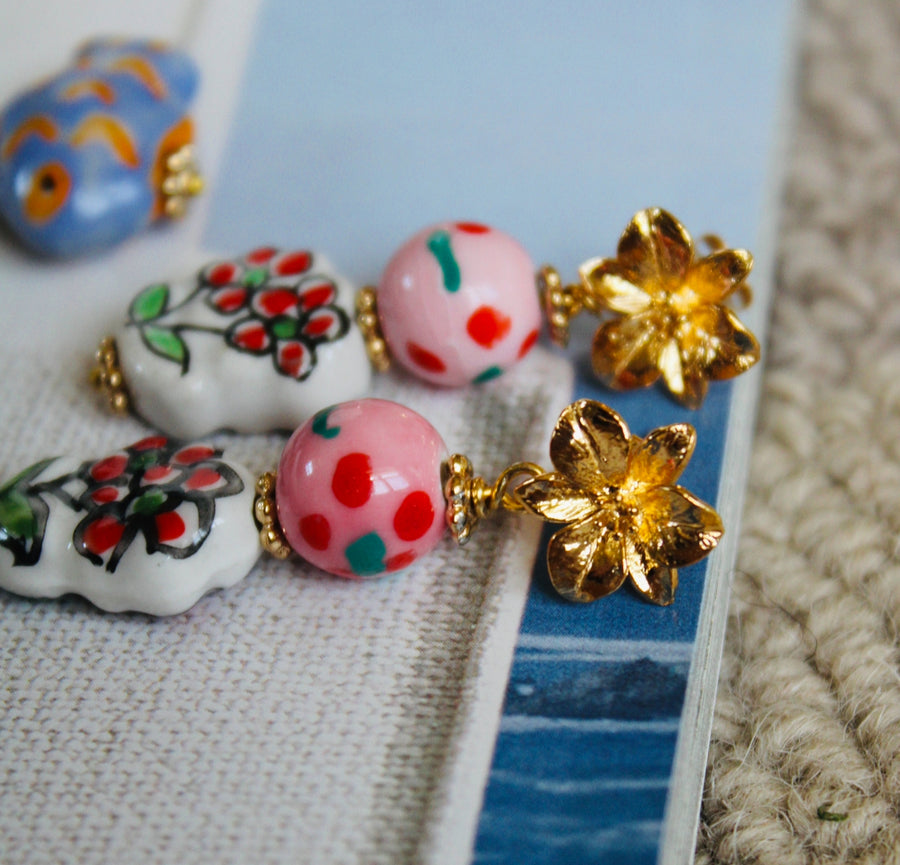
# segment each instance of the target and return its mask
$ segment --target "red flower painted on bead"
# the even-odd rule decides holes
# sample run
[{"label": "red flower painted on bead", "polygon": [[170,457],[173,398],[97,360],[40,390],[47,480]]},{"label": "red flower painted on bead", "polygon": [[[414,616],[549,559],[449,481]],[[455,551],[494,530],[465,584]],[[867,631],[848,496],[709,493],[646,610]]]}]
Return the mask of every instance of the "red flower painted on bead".
[{"label": "red flower painted on bead", "polygon": [[[144,289],[133,301],[129,309],[130,324],[139,326],[144,343],[153,353],[180,364],[184,374],[190,367],[190,353],[185,334],[194,331],[222,335],[229,346],[243,353],[260,356],[269,355],[278,374],[299,380],[307,379],[316,365],[316,346],[341,339],[349,330],[350,321],[346,312],[337,304],[338,290],[334,279],[313,271],[314,255],[304,250],[281,252],[273,247],[261,247],[240,258],[214,262],[199,271],[195,290],[179,304],[170,307],[169,285],[157,284]],[[220,328],[186,321],[167,323],[170,315],[199,296],[210,309],[230,322]]]},{"label": "red flower painted on bead", "polygon": [[307,378],[315,366],[317,345],[341,338],[349,330],[349,318],[337,304],[337,287],[331,279],[310,272],[313,260],[312,254],[304,251],[280,253],[271,248],[263,248],[235,261],[212,264],[201,272],[201,283],[208,288],[207,303],[222,315],[239,316],[225,332],[226,343],[241,351],[258,355],[271,355],[276,371],[283,375],[300,380]]},{"label": "red flower painted on bead", "polygon": [[53,496],[65,506],[84,515],[73,532],[72,548],[96,565],[114,573],[121,558],[138,535],[143,535],[147,554],[159,552],[174,558],[187,558],[199,550],[209,533],[215,517],[215,499],[238,494],[244,487],[238,473],[219,458],[222,452],[205,445],[186,445],[153,435],[103,459],[84,462],[76,470],[42,482],[33,481],[53,460],[46,460],[26,470],[0,489],[0,497],[12,515],[7,526],[0,521],[0,545],[12,549],[16,564],[34,565],[39,559],[49,511],[45,496]]},{"label": "red flower painted on bead", "polygon": [[234,470],[220,459],[221,451],[205,445],[186,445],[155,435],[136,443],[121,452],[97,461],[84,463],[76,472],[43,486],[65,502],[67,496],[74,509],[86,512],[73,533],[73,546],[81,555],[113,572],[122,556],[139,534],[143,534],[147,553],[161,552],[173,558],[186,558],[196,553],[209,533],[215,516],[215,499],[236,494],[243,489],[243,483]]}]

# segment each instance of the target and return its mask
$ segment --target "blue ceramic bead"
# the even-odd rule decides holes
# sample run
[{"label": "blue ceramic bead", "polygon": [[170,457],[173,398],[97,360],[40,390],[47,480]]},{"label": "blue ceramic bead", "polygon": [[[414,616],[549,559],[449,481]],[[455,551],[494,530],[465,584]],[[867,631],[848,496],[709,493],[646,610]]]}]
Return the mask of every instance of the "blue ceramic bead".
[{"label": "blue ceramic bead", "polygon": [[55,77],[17,96],[0,114],[0,214],[22,242],[38,253],[54,256],[76,255],[114,245],[162,217],[180,215],[188,196],[198,193],[201,182],[192,161],[193,126],[187,110],[197,88],[197,69],[188,57],[157,42],[98,40],[85,45],[70,66]]}]

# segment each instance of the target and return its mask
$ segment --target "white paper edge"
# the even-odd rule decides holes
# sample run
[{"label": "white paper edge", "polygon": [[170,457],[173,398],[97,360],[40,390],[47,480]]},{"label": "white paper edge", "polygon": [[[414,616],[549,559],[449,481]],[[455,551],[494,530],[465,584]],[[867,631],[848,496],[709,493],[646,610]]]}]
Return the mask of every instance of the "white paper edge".
[{"label": "white paper edge", "polygon": [[755,333],[763,335],[763,358],[753,370],[735,380],[729,412],[717,505],[726,533],[709,562],[680,725],[659,846],[658,865],[685,865],[694,861],[704,784],[727,621],[732,580],[738,553],[754,433],[761,390],[770,312],[774,293],[775,257],[778,248],[779,220],[790,145],[794,127],[794,108],[803,4],[794,2],[789,12],[788,33],[776,119],[775,133],[752,276],[754,303],[740,318]]},{"label": "white paper edge", "polygon": [[[514,543],[507,545],[515,552],[505,558],[501,570],[494,578],[501,581],[501,590],[495,597],[495,613],[481,624],[482,631],[472,636],[477,648],[473,652],[468,680],[474,690],[463,698],[457,729],[447,748],[448,760],[440,788],[435,790],[431,816],[416,859],[429,865],[468,865],[471,860],[500,726],[509,678],[544,522],[512,515],[516,522],[507,528],[514,533]],[[567,375],[559,377],[558,406],[548,406],[542,440],[548,444],[559,413],[569,404],[574,386],[574,370],[567,364]]]}]

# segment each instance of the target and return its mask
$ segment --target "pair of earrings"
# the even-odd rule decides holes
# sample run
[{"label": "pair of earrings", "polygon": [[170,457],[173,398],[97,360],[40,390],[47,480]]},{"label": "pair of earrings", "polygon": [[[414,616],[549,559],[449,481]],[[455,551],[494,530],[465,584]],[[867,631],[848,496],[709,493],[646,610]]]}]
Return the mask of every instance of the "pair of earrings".
[{"label": "pair of earrings", "polygon": [[[450,455],[434,428],[415,412],[384,400],[356,399],[368,388],[370,369],[385,370],[391,359],[432,385],[457,386],[494,379],[527,354],[537,340],[543,311],[554,342],[566,344],[570,319],[583,310],[603,317],[591,347],[595,372],[615,390],[663,383],[686,407],[700,407],[710,381],[734,377],[757,362],[760,347],[726,303],[744,293],[753,258],[707,237],[710,254],[700,258],[685,227],[657,207],[639,212],[624,231],[615,256],[582,264],[577,284],[563,285],[556,270],[546,265],[536,275],[526,251],[511,236],[474,222],[441,223],[415,234],[391,259],[378,286],[358,293],[317,253],[260,247],[237,260],[213,262],[186,282],[149,284],[131,301],[123,329],[102,343],[93,377],[117,412],[130,408],[167,434],[150,436],[102,459],[45,458],[0,486],[0,587],[23,595],[49,598],[74,591],[106,610],[136,610],[161,615],[185,611],[209,590],[235,584],[252,567],[261,546],[280,558],[295,550],[319,568],[344,577],[367,578],[406,567],[438,542],[446,528],[463,544],[480,518],[498,510],[523,511],[563,526],[548,543],[548,564],[552,583],[568,599],[587,602],[615,591],[627,578],[646,599],[662,605],[673,602],[678,569],[711,552],[724,530],[716,512],[675,483],[696,445],[693,427],[678,423],[637,438],[617,413],[600,403],[579,400],[561,414],[549,446],[553,472],[531,463],[514,463],[489,485],[462,455]],[[186,109],[196,86],[196,71],[186,57],[155,43],[98,41],[83,49],[72,68],[15,101],[3,113],[0,146],[0,211],[24,243],[45,254],[69,255],[116,242],[158,217],[179,215],[201,185],[191,152],[192,128]],[[277,469],[257,480],[210,445],[178,442],[224,428],[247,433],[294,427]],[[85,210],[83,200],[102,201],[111,186],[136,192]]]},{"label": "pair of earrings", "polygon": [[[293,550],[319,568],[344,577],[365,579],[406,567],[438,543],[446,528],[463,544],[481,518],[500,510],[525,512],[562,525],[548,543],[551,582],[566,598],[587,602],[614,592],[627,578],[648,601],[670,604],[677,585],[677,568],[697,561],[714,548],[724,529],[715,511],[676,483],[695,447],[695,430],[687,423],[658,428],[644,438],[633,435],[615,410],[585,399],[563,410],[550,442],[551,472],[531,463],[514,463],[489,485],[462,455],[448,455],[439,433],[412,410],[383,400],[360,399],[318,410],[292,435],[276,471],[255,479],[216,448],[153,435],[99,460],[49,459],[34,464],[0,488],[0,587],[39,598],[75,591],[106,610],[136,610],[161,615],[184,611],[211,589],[232,585],[248,573],[262,548],[282,559]],[[363,387],[368,379],[347,367],[316,375],[319,364],[340,364],[338,349],[383,359],[387,346],[410,368],[438,383],[466,382],[486,359],[499,369],[526,353],[537,337],[536,293],[524,289],[531,262],[507,235],[470,223],[451,223],[421,231],[396,254],[378,290],[363,290],[355,338],[345,306],[346,286],[315,254],[260,248],[239,261],[216,262],[203,269],[180,298],[168,283],[151,284],[132,301],[122,344],[145,351],[129,398],[160,427],[179,430],[244,424],[274,402],[262,428],[281,425],[309,407],[281,406],[270,380],[301,395],[313,382],[333,400],[339,387]],[[585,265],[580,286],[561,288],[548,267],[538,277],[557,337],[579,306],[597,312],[602,298],[618,316],[602,324],[594,344],[616,349],[605,362],[618,386],[679,381],[692,400],[705,389],[706,379],[734,375],[753,360],[755,341],[720,302],[739,289],[750,266],[749,253],[721,250],[695,262],[692,242],[683,227],[663,210],[639,212],[621,238],[618,257]],[[120,409],[126,390],[116,363],[119,348],[106,345],[97,378]],[[180,414],[161,407],[168,387],[194,374],[196,399],[179,396]],[[229,412],[245,398],[234,377],[252,375],[243,386],[257,402],[248,415],[195,412],[198,404]],[[168,376],[157,383],[147,358]],[[489,334],[477,355],[467,344]],[[308,359],[294,365],[297,349]]]}]

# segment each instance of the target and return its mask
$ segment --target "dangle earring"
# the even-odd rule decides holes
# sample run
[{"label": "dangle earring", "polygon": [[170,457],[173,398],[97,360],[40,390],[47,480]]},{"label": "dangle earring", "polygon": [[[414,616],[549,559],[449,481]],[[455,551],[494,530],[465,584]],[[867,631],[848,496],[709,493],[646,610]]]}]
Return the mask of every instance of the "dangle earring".
[{"label": "dangle earring", "polygon": [[[129,305],[125,326],[101,343],[93,378],[117,412],[130,408],[159,429],[185,438],[222,428],[248,433],[295,427],[325,405],[361,396],[369,386],[370,364],[382,372],[392,359],[410,373],[434,385],[454,387],[494,379],[523,358],[537,342],[542,310],[531,260],[520,244],[504,233],[475,222],[446,222],[419,231],[390,260],[377,288],[365,287],[353,298],[353,288],[318,253],[261,247],[238,259],[211,263],[185,283],[158,282],[143,289]],[[638,212],[621,238],[617,258],[592,260],[581,267],[581,283],[563,287],[557,271],[547,265],[538,272],[537,283],[553,339],[565,343],[570,319],[583,309],[604,319],[594,340],[593,357],[597,374],[615,389],[647,386],[662,377],[672,394],[689,408],[701,405],[708,381],[731,377],[749,368],[759,358],[759,345],[724,302],[741,289],[753,262],[748,251],[719,249],[696,261],[691,236],[671,214],[656,208]]]},{"label": "dangle earring", "polygon": [[583,310],[607,317],[595,334],[592,346],[593,369],[605,384],[620,391],[649,386],[661,378],[674,399],[689,408],[698,409],[705,397],[709,382],[735,377],[753,366],[760,357],[760,346],[752,333],[743,326],[726,302],[736,293],[746,306],[753,296],[745,281],[752,267],[752,255],[744,249],[727,249],[718,235],[703,236],[711,254],[697,259],[692,237],[678,220],[659,207],[638,212],[620,237],[616,258],[589,260],[579,268],[580,282],[563,287],[557,270],[545,265],[537,277],[552,340],[563,347],[568,343],[570,319]]},{"label": "dangle earring", "polygon": [[674,601],[678,567],[698,561],[714,548],[724,529],[714,510],[675,483],[693,452],[696,431],[687,423],[661,427],[643,438],[632,435],[618,413],[597,402],[582,399],[566,408],[559,417],[549,446],[553,472],[529,462],[512,463],[492,485],[475,475],[467,457],[449,454],[437,431],[420,415],[393,402],[365,398],[320,410],[288,440],[275,473],[266,473],[256,482],[246,469],[225,460],[220,449],[151,436],[100,459],[49,458],[33,464],[0,487],[0,587],[28,597],[53,597],[76,592],[107,611],[135,610],[161,616],[185,611],[209,590],[235,585],[252,567],[262,547],[280,559],[295,551],[319,569],[347,578],[366,579],[404,568],[438,544],[447,528],[459,543],[465,542],[480,519],[499,510],[525,512],[561,525],[547,547],[550,578],[562,596],[588,602],[617,590],[626,580],[648,601],[664,605]]},{"label": "dangle earring", "polygon": [[155,41],[95,40],[81,48],[70,67],[14,99],[0,113],[0,214],[18,239],[33,251],[46,256],[74,256],[112,246],[158,220],[182,216],[190,199],[203,189],[193,152],[193,123],[187,111],[197,88],[198,72],[188,56]]}]

